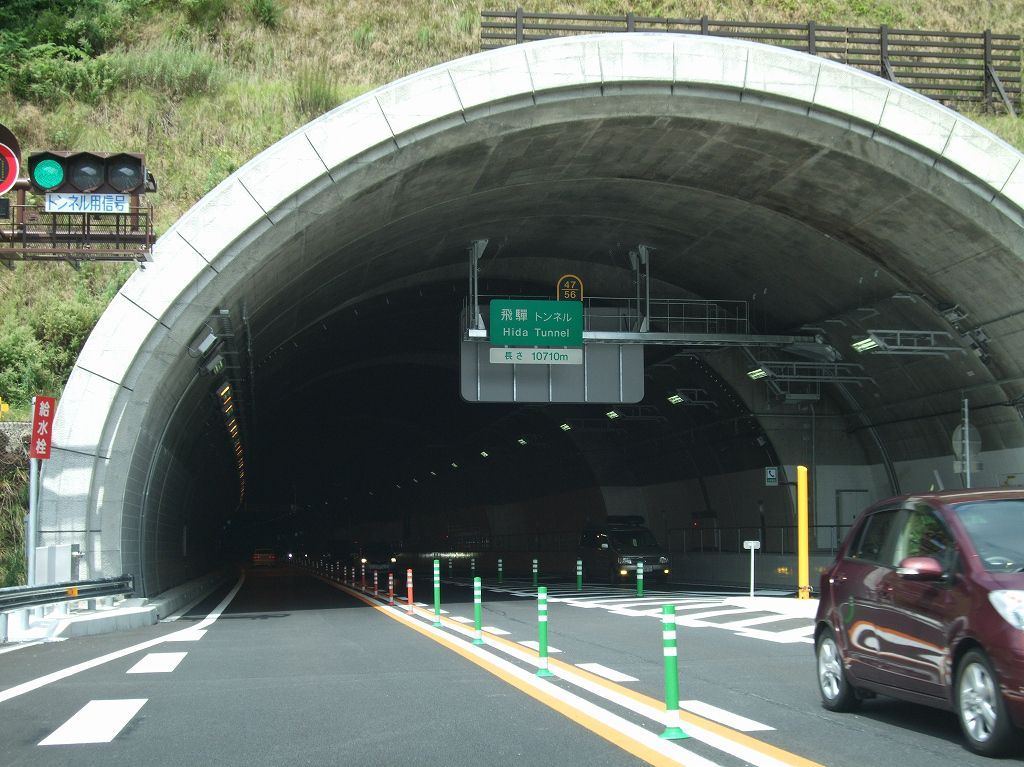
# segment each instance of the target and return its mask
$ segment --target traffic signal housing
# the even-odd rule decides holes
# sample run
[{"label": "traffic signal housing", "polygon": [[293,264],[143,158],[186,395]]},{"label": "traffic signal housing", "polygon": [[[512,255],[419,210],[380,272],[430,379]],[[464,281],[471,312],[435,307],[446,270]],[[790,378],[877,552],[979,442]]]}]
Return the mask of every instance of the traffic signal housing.
[{"label": "traffic signal housing", "polygon": [[146,172],[144,155],[140,153],[110,153],[55,151],[44,151],[30,154],[28,160],[29,181],[37,193],[107,193],[140,194],[153,190],[151,184],[147,184],[147,178],[153,178]]}]

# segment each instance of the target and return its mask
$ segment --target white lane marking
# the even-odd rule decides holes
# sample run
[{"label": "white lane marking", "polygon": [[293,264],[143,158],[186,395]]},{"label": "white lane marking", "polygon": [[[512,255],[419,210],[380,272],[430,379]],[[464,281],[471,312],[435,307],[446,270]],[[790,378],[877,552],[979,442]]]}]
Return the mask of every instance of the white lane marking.
[{"label": "white lane marking", "polygon": [[640,681],[636,678],[597,663],[581,663],[574,665],[584,670],[615,682],[631,682]]},{"label": "white lane marking", "polygon": [[743,732],[766,731],[771,731],[775,728],[698,700],[679,701],[680,708],[703,717]]},{"label": "white lane marking", "polygon": [[110,743],[138,712],[148,699],[125,699],[123,700],[92,700],[50,735],[39,743],[40,746],[94,743]]},{"label": "white lane marking", "polygon": [[169,636],[165,641],[172,642],[191,642],[198,641],[205,636],[206,630],[183,629],[183,630],[174,634]]},{"label": "white lane marking", "polygon": [[[539,644],[537,641],[527,640],[518,642],[519,644],[539,652]],[[560,649],[551,646],[547,646],[548,654],[563,653]]]},{"label": "white lane marking", "polygon": [[499,636],[509,635],[511,632],[505,630],[497,627],[489,626],[483,626],[482,631],[493,634]]},{"label": "white lane marking", "polygon": [[[666,725],[666,710],[662,707],[650,706],[559,666],[553,665],[548,668],[558,677],[592,694],[662,725]],[[789,767],[790,763],[719,734],[690,721],[682,725],[685,732],[690,736],[756,767]],[[537,656],[524,654],[517,647],[500,644],[487,644],[489,651],[498,650],[524,663],[541,666]],[[452,630],[470,636],[471,630],[455,625]],[[412,621],[416,619],[395,608],[388,608],[401,615],[405,620]],[[486,652],[482,647],[470,646],[472,652]],[[692,760],[696,755],[686,752],[685,757]],[[431,632],[441,632],[444,630],[430,627]],[[560,690],[561,688],[549,686],[547,690]],[[677,741],[675,747],[682,750]],[[501,660],[495,657],[496,663]],[[702,762],[691,762],[698,765]]]},{"label": "white lane marking", "polygon": [[0,703],[69,677],[81,672],[150,648],[168,641],[175,641],[175,636],[193,634],[198,630],[204,629],[217,620],[240,589],[245,579],[244,570],[235,586],[210,615],[194,627],[181,630],[165,636],[155,638],[66,668],[24,683],[0,691]]},{"label": "white lane marking", "polygon": [[801,619],[799,615],[783,615],[780,613],[773,613],[770,615],[761,615],[756,618],[750,618],[740,621],[733,621],[730,623],[719,623],[718,625],[725,629],[740,629],[749,626],[758,626],[764,623],[775,623],[782,621],[802,620],[810,626],[811,622],[805,618]]},{"label": "white lane marking", "polygon": [[[655,752],[672,763],[687,767],[723,767],[719,764],[690,751],[678,741],[663,740],[655,733],[645,729],[569,691],[548,682],[481,647],[468,644],[457,643],[446,631],[423,623],[400,609],[388,607],[404,621],[413,622],[436,637],[440,643],[450,647],[458,646],[459,651],[474,654],[487,666],[499,669],[523,683],[604,724],[624,736]],[[513,656],[537,665],[537,658],[524,655]],[[460,627],[452,627],[457,631],[470,635],[470,630]],[[657,721],[663,722],[664,712],[659,712]]]},{"label": "white lane marking", "polygon": [[475,620],[461,616],[451,616],[451,619],[458,622],[463,624],[467,624],[474,623]]},{"label": "white lane marking", "polygon": [[149,653],[141,659],[131,668],[126,672],[131,674],[148,673],[168,673],[173,671],[184,658],[188,654],[185,652],[175,652],[171,653]]}]

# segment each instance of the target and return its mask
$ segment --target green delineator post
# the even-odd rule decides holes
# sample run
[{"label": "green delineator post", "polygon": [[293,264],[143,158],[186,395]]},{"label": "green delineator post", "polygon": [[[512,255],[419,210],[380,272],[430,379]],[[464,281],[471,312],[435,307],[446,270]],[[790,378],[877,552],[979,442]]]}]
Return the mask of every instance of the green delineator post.
[{"label": "green delineator post", "polygon": [[474,589],[473,593],[474,599],[474,615],[475,637],[472,644],[483,645],[484,641],[482,635],[482,585],[480,577],[474,577]]},{"label": "green delineator post", "polygon": [[538,585],[538,574],[539,570],[538,565],[538,559],[534,558],[532,561],[532,580],[534,588]]},{"label": "green delineator post", "polygon": [[438,627],[442,627],[441,616],[440,597],[440,559],[434,559],[433,564],[434,605],[435,619],[433,626]]},{"label": "green delineator post", "polygon": [[637,577],[637,596],[642,597],[644,592],[644,564],[642,560],[637,563],[636,575]]},{"label": "green delineator post", "polygon": [[685,739],[689,737],[682,729],[680,715],[676,624],[675,609],[674,605],[663,605],[662,625],[663,647],[665,674],[666,718],[666,730],[659,736],[664,739]]},{"label": "green delineator post", "polygon": [[583,567],[582,560],[578,559],[576,562],[576,591],[582,591]]},{"label": "green delineator post", "polygon": [[536,674],[541,677],[549,677],[554,675],[548,668],[548,623],[547,600],[547,588],[542,586],[538,588],[538,652],[540,665]]},{"label": "green delineator post", "polygon": [[503,580],[503,563],[502,558],[498,558],[497,563],[497,576],[498,584],[502,584]]}]

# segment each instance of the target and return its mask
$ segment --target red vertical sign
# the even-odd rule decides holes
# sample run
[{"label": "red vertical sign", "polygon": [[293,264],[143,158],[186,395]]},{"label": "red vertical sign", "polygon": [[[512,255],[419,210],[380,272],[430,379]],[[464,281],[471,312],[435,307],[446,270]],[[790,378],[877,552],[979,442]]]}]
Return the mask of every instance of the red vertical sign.
[{"label": "red vertical sign", "polygon": [[32,433],[29,457],[39,459],[48,459],[50,455],[53,423],[55,408],[55,399],[51,397],[38,397],[34,397],[33,412]]}]

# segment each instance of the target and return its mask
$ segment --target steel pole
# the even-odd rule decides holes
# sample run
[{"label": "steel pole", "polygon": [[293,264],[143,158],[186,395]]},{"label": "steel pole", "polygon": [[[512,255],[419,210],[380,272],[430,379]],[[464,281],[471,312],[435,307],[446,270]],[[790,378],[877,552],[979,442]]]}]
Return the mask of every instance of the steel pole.
[{"label": "steel pole", "polygon": [[809,566],[808,487],[807,466],[797,466],[797,501],[798,523],[798,599],[810,599]]},{"label": "steel pole", "polygon": [[[26,583],[30,586],[37,586],[35,572],[37,532],[37,504],[38,482],[39,458],[30,458],[29,485],[29,510],[26,534],[27,552],[27,564]],[[35,398],[33,398],[33,413],[35,410]]]}]

